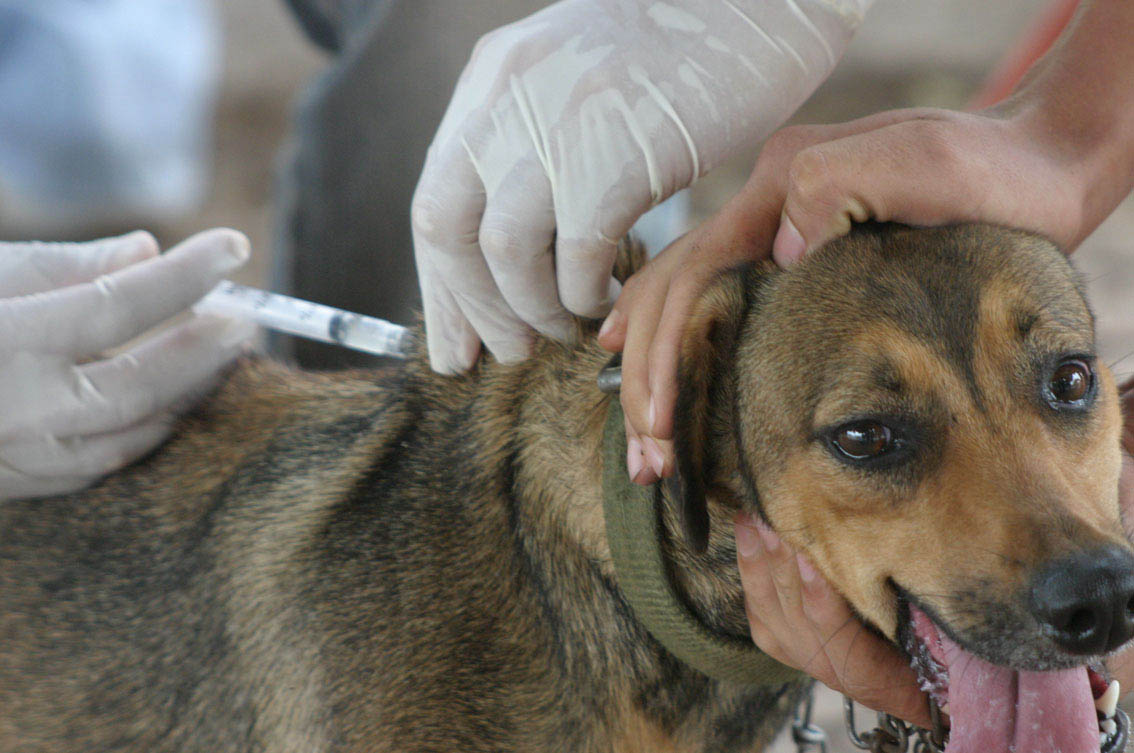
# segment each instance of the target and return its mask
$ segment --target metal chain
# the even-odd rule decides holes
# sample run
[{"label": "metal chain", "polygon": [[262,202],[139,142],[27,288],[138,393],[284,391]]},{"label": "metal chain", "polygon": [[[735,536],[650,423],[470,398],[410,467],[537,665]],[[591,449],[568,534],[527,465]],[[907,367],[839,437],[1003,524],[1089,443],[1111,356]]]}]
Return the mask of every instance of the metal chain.
[{"label": "metal chain", "polygon": [[930,698],[930,712],[934,729],[930,731],[911,725],[896,717],[883,713],[877,714],[878,726],[872,730],[859,734],[855,726],[854,702],[851,698],[844,696],[844,716],[847,732],[853,745],[857,748],[875,753],[907,753],[911,740],[914,744],[913,753],[943,753],[947,732],[943,724],[938,705]]},{"label": "metal chain", "polygon": [[808,691],[797,707],[791,727],[793,741],[796,745],[797,753],[808,753],[817,749],[821,753],[827,753],[827,738],[826,733],[823,729],[812,722],[812,715],[814,703],[814,685]]}]

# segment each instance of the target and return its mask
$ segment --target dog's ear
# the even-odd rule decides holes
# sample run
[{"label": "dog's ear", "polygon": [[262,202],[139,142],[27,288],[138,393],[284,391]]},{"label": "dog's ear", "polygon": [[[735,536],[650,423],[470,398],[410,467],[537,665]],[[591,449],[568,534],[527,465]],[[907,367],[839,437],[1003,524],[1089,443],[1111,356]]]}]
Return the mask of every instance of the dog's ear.
[{"label": "dog's ear", "polygon": [[731,411],[733,367],[735,346],[748,309],[748,283],[752,268],[741,268],[725,272],[710,284],[698,300],[682,340],[678,376],[678,394],[675,415],[675,441],[676,473],[670,482],[670,493],[678,502],[682,524],[688,545],[697,553],[703,553],[708,548],[709,518],[706,500],[706,489],[715,461],[710,452],[714,406],[719,410]]}]

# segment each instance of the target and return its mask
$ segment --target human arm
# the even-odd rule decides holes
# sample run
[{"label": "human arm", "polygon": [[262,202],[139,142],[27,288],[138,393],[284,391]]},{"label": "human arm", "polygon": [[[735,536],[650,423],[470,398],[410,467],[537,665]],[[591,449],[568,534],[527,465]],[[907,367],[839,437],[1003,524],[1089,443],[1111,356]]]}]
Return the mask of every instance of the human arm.
[{"label": "human arm", "polygon": [[1089,1],[1055,49],[1040,61],[1010,100],[978,114],[926,109],[892,111],[839,125],[798,127],[782,130],[766,143],[748,184],[716,215],[678,241],[630,281],[606,323],[600,341],[606,348],[623,351],[622,401],[628,422],[628,439],[642,448],[648,462],[637,479],[644,484],[671,472],[677,345],[691,306],[702,285],[721,269],[746,260],[770,256],[787,265],[805,252],[850,229],[851,222],[872,219],[928,225],[965,221],[984,221],[1035,230],[1072,251],[1130,190],[1134,174],[1134,41],[1127,31],[1134,23],[1134,5],[1114,0]]},{"label": "human arm", "polygon": [[788,116],[833,67],[870,0],[734,0],[722,3],[597,0],[563,0],[484,37],[473,52],[429,151],[412,207],[414,241],[432,367],[441,372],[464,371],[476,361],[482,340],[499,360],[513,362],[527,355],[534,332],[565,340],[574,332],[570,315],[605,316],[619,291],[610,274],[618,242],[642,213],[718,164],[736,148],[766,135]]},{"label": "human arm", "polygon": [[[154,326],[186,309],[249,257],[248,241],[232,230],[213,230],[195,236],[159,257],[154,238],[146,232],[81,244],[0,243],[0,444],[0,500],[65,493],[79,489],[147,453],[168,435],[176,409],[211,385],[219,370],[236,356],[254,331],[249,325],[219,318],[194,316],[163,331],[133,341]],[[124,345],[133,340],[125,350],[108,357],[104,352]]]}]

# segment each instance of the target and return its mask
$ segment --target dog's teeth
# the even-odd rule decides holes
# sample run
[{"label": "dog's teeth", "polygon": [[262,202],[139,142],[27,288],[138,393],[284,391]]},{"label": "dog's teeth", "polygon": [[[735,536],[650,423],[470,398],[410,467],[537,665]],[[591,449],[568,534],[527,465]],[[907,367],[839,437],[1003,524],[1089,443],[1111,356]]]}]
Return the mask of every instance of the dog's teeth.
[{"label": "dog's teeth", "polygon": [[1113,735],[1117,732],[1117,725],[1114,720],[1109,718],[1102,721],[1099,725],[1100,729],[1108,735],[1108,736]]},{"label": "dog's teeth", "polygon": [[1100,732],[1099,737],[1099,741],[1100,749],[1104,747],[1109,741],[1109,736],[1105,734]]},{"label": "dog's teeth", "polygon": [[1112,680],[1103,695],[1095,701],[1096,707],[1108,720],[1114,716],[1118,701],[1120,692],[1118,681]]}]

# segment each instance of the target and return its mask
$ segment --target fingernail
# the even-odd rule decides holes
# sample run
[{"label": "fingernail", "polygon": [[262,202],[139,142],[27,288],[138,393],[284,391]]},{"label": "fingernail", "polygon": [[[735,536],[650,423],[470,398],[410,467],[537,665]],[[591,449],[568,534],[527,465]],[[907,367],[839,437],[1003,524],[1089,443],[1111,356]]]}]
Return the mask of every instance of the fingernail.
[{"label": "fingernail", "polygon": [[143,230],[136,230],[121,236],[121,240],[135,252],[149,256],[156,255],[160,249],[159,245],[154,237],[150,232]]},{"label": "fingernail", "polygon": [[771,552],[777,551],[781,544],[779,537],[773,532],[771,528],[761,521],[756,523],[765,549]]},{"label": "fingernail", "polygon": [[648,421],[651,427],[651,431],[656,432],[656,413],[655,399],[652,395],[649,400],[648,415]]},{"label": "fingernail", "polygon": [[758,552],[760,548],[760,538],[758,533],[747,524],[738,520],[735,529],[736,544],[739,555],[744,558],[749,559],[755,556]]},{"label": "fingernail", "polygon": [[613,310],[606,318],[600,328],[598,335],[600,340],[612,332],[620,325],[623,315],[619,310]]},{"label": "fingernail", "polygon": [[799,231],[785,213],[781,218],[781,223],[773,243],[773,257],[780,266],[785,267],[798,261],[804,254],[806,250],[806,243]]},{"label": "fingernail", "polygon": [[633,480],[636,484],[647,487],[658,481],[658,477],[648,465],[642,468],[642,472]]},{"label": "fingernail", "polygon": [[797,554],[796,559],[802,581],[807,584],[813,584],[817,580],[818,574],[814,567],[806,556],[802,554]]},{"label": "fingernail", "polygon": [[639,440],[632,438],[628,440],[627,455],[627,466],[629,479],[634,480],[639,475],[644,465],[644,459],[642,455],[642,446]]},{"label": "fingernail", "polygon": [[660,448],[652,438],[645,437],[642,443],[645,456],[651,468],[658,477],[663,476],[665,463],[665,457]]},{"label": "fingernail", "polygon": [[236,233],[232,245],[232,255],[242,263],[246,261],[250,258],[251,252],[250,242],[247,237],[242,234]]}]

